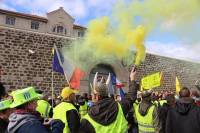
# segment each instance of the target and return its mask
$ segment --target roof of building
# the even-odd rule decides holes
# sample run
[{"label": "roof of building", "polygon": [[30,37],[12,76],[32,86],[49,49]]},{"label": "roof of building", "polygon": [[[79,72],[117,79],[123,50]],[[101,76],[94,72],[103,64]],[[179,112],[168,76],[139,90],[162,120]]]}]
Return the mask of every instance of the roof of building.
[{"label": "roof of building", "polygon": [[[48,21],[49,20],[45,17],[43,17],[35,15],[23,13],[11,11],[2,9],[0,9],[0,13],[3,14],[17,17],[21,17],[22,18],[35,20],[40,21],[47,23]],[[80,25],[74,24],[73,27],[75,29],[87,29],[87,28]],[[60,7],[58,10],[61,9]],[[57,11],[56,9],[55,11]]]},{"label": "roof of building", "polygon": [[62,8],[64,7],[61,7],[56,10],[54,10],[52,11],[47,13],[47,14],[51,14],[59,11],[62,11],[68,16],[75,21],[75,19]]},{"label": "roof of building", "polygon": [[34,15],[23,13],[16,12],[2,9],[0,9],[0,13],[7,15],[18,17],[24,18],[27,19],[31,19],[44,22],[47,23],[48,21],[48,19],[47,18],[35,15]]},{"label": "roof of building", "polygon": [[75,29],[88,29],[85,27],[80,25],[74,24],[73,27]]}]

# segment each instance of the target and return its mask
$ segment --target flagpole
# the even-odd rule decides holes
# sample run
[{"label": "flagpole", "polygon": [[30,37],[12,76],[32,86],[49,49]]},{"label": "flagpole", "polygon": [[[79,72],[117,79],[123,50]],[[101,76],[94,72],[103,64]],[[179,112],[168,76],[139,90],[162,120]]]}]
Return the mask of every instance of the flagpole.
[{"label": "flagpole", "polygon": [[64,72],[65,77],[70,88],[70,83],[68,79],[67,74]]},{"label": "flagpole", "polygon": [[53,66],[52,68],[52,107],[53,109],[53,105],[54,97],[53,99],[54,95],[54,88],[53,83],[54,85],[53,78],[54,75],[53,70]]},{"label": "flagpole", "polygon": [[[54,55],[53,56],[53,60],[52,63],[53,61],[52,66],[52,80],[51,78],[52,82],[51,84],[52,92],[52,109],[53,107],[53,99],[54,90],[53,86],[54,88],[53,83],[54,83],[53,80],[54,72],[53,74],[53,69],[54,59]],[[54,54],[54,50],[55,50],[53,47],[53,54]]]}]

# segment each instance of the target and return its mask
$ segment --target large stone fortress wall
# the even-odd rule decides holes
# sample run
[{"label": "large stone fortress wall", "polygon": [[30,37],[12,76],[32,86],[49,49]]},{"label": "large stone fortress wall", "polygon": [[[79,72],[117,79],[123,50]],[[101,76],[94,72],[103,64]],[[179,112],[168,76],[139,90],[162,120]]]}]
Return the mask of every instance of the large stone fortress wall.
[{"label": "large stone fortress wall", "polygon": [[[52,49],[54,44],[56,44],[58,48],[62,47],[64,43],[69,42],[74,40],[64,37],[43,34],[10,29],[6,28],[0,28],[0,64],[1,74],[0,81],[4,83],[7,89],[10,90],[22,88],[28,86],[36,86],[50,93],[51,89],[52,81]],[[180,60],[149,54],[147,54],[146,60],[138,69],[137,80],[146,75],[159,71],[163,71],[164,75],[164,86],[157,88],[161,90],[166,89],[175,89],[175,76],[177,75],[183,85],[194,89],[194,82],[198,79],[200,79],[200,64]],[[128,71],[119,64],[107,64],[112,67],[118,78],[122,80],[126,84],[128,77]],[[54,72],[53,81],[56,93],[65,86],[66,82],[63,75],[56,72]],[[89,76],[91,72],[89,71],[85,77],[81,82],[81,92],[88,92],[89,85],[88,80],[91,80]],[[36,52],[32,54],[29,50]]]}]

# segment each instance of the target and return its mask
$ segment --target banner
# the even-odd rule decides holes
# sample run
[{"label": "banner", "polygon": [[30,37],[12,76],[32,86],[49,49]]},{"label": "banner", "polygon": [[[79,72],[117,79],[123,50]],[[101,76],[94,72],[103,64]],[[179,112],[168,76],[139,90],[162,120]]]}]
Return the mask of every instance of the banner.
[{"label": "banner", "polygon": [[141,84],[141,88],[144,90],[153,89],[151,88],[159,87],[161,85],[162,73],[163,72],[158,72],[147,76],[143,78],[142,77]]},{"label": "banner", "polygon": [[176,76],[176,94],[179,94],[179,92],[181,89],[181,85],[178,78]]}]

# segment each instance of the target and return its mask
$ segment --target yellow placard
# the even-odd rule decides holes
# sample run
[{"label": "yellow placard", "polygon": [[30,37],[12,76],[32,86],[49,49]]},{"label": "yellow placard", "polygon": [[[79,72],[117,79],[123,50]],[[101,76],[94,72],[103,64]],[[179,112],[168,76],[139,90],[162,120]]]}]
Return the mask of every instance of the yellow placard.
[{"label": "yellow placard", "polygon": [[161,79],[162,75],[162,72],[158,72],[147,76],[143,78],[142,77],[141,84],[142,86],[141,87],[145,90],[151,89],[155,87],[159,87],[161,85],[161,81],[162,77]]}]

